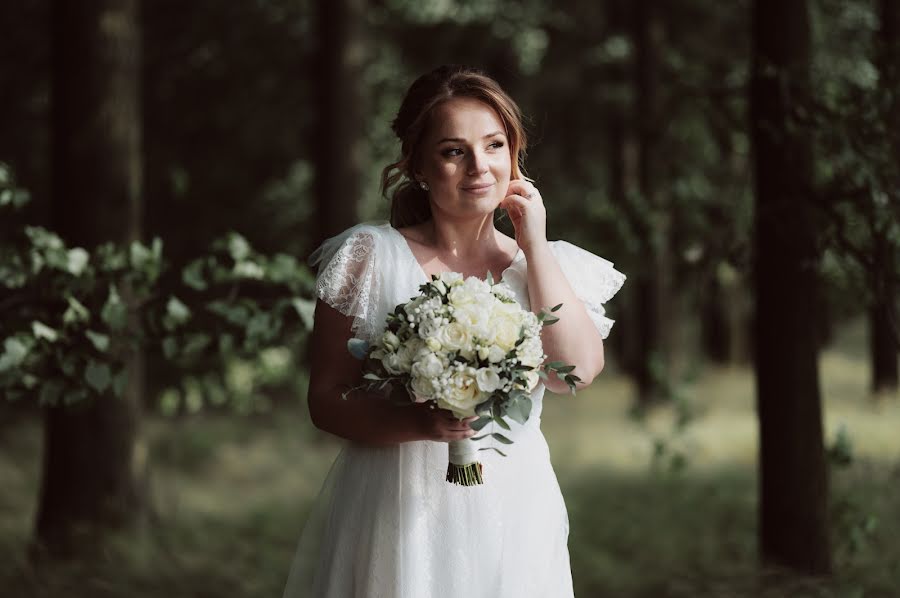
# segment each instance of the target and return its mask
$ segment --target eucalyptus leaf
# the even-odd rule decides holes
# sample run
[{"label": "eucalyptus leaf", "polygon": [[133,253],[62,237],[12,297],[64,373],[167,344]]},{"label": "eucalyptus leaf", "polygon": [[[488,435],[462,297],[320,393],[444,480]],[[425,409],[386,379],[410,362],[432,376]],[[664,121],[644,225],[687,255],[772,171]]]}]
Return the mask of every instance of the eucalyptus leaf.
[{"label": "eucalyptus leaf", "polygon": [[359,360],[365,359],[369,349],[369,343],[363,339],[356,338],[352,338],[347,341],[348,349],[352,356]]},{"label": "eucalyptus leaf", "polygon": [[493,421],[491,417],[482,417],[469,423],[470,428],[476,431],[480,431],[486,426]]},{"label": "eucalyptus leaf", "polygon": [[504,444],[513,444],[512,440],[500,433],[496,433],[489,434],[492,438]]}]

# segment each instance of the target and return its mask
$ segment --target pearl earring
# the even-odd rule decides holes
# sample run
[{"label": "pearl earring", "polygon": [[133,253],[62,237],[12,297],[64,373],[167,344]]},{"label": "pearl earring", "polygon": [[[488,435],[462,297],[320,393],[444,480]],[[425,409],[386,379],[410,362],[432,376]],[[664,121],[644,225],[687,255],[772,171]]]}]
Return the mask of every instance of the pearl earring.
[{"label": "pearl earring", "polygon": [[426,182],[422,181],[420,181],[419,184],[420,188],[425,191],[429,191],[430,187],[429,186]]}]

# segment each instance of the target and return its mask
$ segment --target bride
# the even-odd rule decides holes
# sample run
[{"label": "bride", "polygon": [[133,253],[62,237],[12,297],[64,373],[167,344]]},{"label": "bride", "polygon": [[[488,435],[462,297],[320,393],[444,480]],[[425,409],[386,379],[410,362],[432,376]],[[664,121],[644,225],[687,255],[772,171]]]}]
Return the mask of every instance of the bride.
[{"label": "bride", "polygon": [[[466,487],[445,482],[449,441],[473,436],[470,419],[456,420],[449,412],[424,405],[399,407],[372,395],[341,400],[341,393],[361,380],[361,363],[349,354],[346,341],[353,336],[375,342],[383,330],[387,312],[410,299],[432,275],[447,271],[507,282],[520,306],[536,312],[561,303],[559,322],[542,330],[542,343],[549,360],[573,364],[583,387],[604,368],[603,340],[613,326],[602,305],[618,291],[626,278],[609,262],[565,241],[547,241],[545,205],[538,189],[521,174],[526,141],[518,107],[493,79],[472,68],[445,65],[417,79],[408,91],[392,126],[401,143],[401,159],[384,169],[383,193],[393,190],[390,223],[361,223],[324,242],[309,259],[319,269],[308,405],[314,425],[346,440],[304,527],[284,593],[285,598],[561,598],[573,595],[568,549],[567,512],[540,427],[543,392],[568,393],[567,385],[554,377],[532,391],[532,416],[523,426],[512,422],[506,456],[482,450],[484,485]],[[505,210],[514,225],[515,239],[494,228],[495,210]]]}]

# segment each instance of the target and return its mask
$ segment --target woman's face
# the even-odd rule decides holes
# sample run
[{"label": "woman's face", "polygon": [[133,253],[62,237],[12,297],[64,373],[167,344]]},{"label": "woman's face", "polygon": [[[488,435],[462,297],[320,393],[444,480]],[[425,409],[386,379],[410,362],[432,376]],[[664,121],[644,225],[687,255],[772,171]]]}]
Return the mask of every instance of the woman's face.
[{"label": "woman's face", "polygon": [[436,107],[432,117],[432,122],[423,140],[417,180],[426,182],[429,186],[433,212],[437,211],[451,216],[468,217],[491,214],[507,194],[512,166],[509,144],[502,121],[491,106],[472,98],[453,98]]}]

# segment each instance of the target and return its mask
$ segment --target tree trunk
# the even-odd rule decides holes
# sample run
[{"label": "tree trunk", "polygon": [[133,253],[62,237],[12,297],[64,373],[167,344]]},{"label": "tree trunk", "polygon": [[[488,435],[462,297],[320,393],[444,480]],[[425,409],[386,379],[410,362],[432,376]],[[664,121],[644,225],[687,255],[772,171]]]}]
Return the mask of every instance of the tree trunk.
[{"label": "tree trunk", "polygon": [[[896,304],[896,273],[897,264],[894,255],[895,248],[883,230],[875,233],[874,269],[872,276],[874,284],[874,301],[869,310],[870,354],[872,375],[871,390],[876,395],[897,393],[898,388],[898,349],[900,345],[900,325]],[[881,73],[881,81],[885,91],[891,93],[887,129],[891,136],[891,152],[895,163],[900,163],[900,86],[900,5],[894,0],[880,0],[881,11],[880,54],[877,59]]]},{"label": "tree trunk", "polygon": [[[52,7],[53,47],[52,109],[52,219],[55,230],[70,244],[90,248],[107,241],[125,244],[140,237],[141,207],[141,134],[138,96],[140,35],[138,0],[54,0]],[[139,510],[135,453],[143,382],[141,354],[123,353],[129,381],[122,399],[107,396],[87,400],[71,407],[46,408],[42,481],[36,524],[36,550],[60,557],[90,551],[105,531],[133,522]]]},{"label": "tree trunk", "polygon": [[760,441],[760,480],[759,545],[762,561],[810,574],[827,574],[831,569],[827,508],[828,485],[824,451],[817,357],[816,310],[810,308],[818,303],[816,233],[813,227],[812,149],[809,131],[792,119],[809,94],[810,32],[806,0],[755,0],[753,6],[753,72],[750,91],[752,140],[755,157],[755,282],[756,288],[755,355]]},{"label": "tree trunk", "polygon": [[646,233],[643,237],[643,263],[647,266],[636,282],[638,315],[637,319],[638,355],[635,374],[639,401],[644,405],[666,398],[669,382],[673,325],[671,278],[673,266],[670,248],[670,213],[665,196],[657,187],[658,172],[659,110],[659,48],[661,44],[662,26],[655,0],[640,0],[633,5],[633,31],[636,58],[634,72],[636,96],[636,128],[638,140],[637,170],[640,193],[646,203]]},{"label": "tree trunk", "polygon": [[364,38],[365,0],[318,0],[318,59],[316,108],[319,116],[315,130],[315,217],[317,226],[312,243],[315,247],[325,238],[357,223],[357,206],[360,198],[363,173],[366,156],[364,111],[363,68],[366,54]]},{"label": "tree trunk", "polygon": [[874,299],[868,313],[870,345],[871,373],[871,390],[874,395],[890,395],[898,390],[898,353],[896,295],[894,280],[895,264],[892,253],[893,248],[883,234],[877,234],[875,240]]}]

